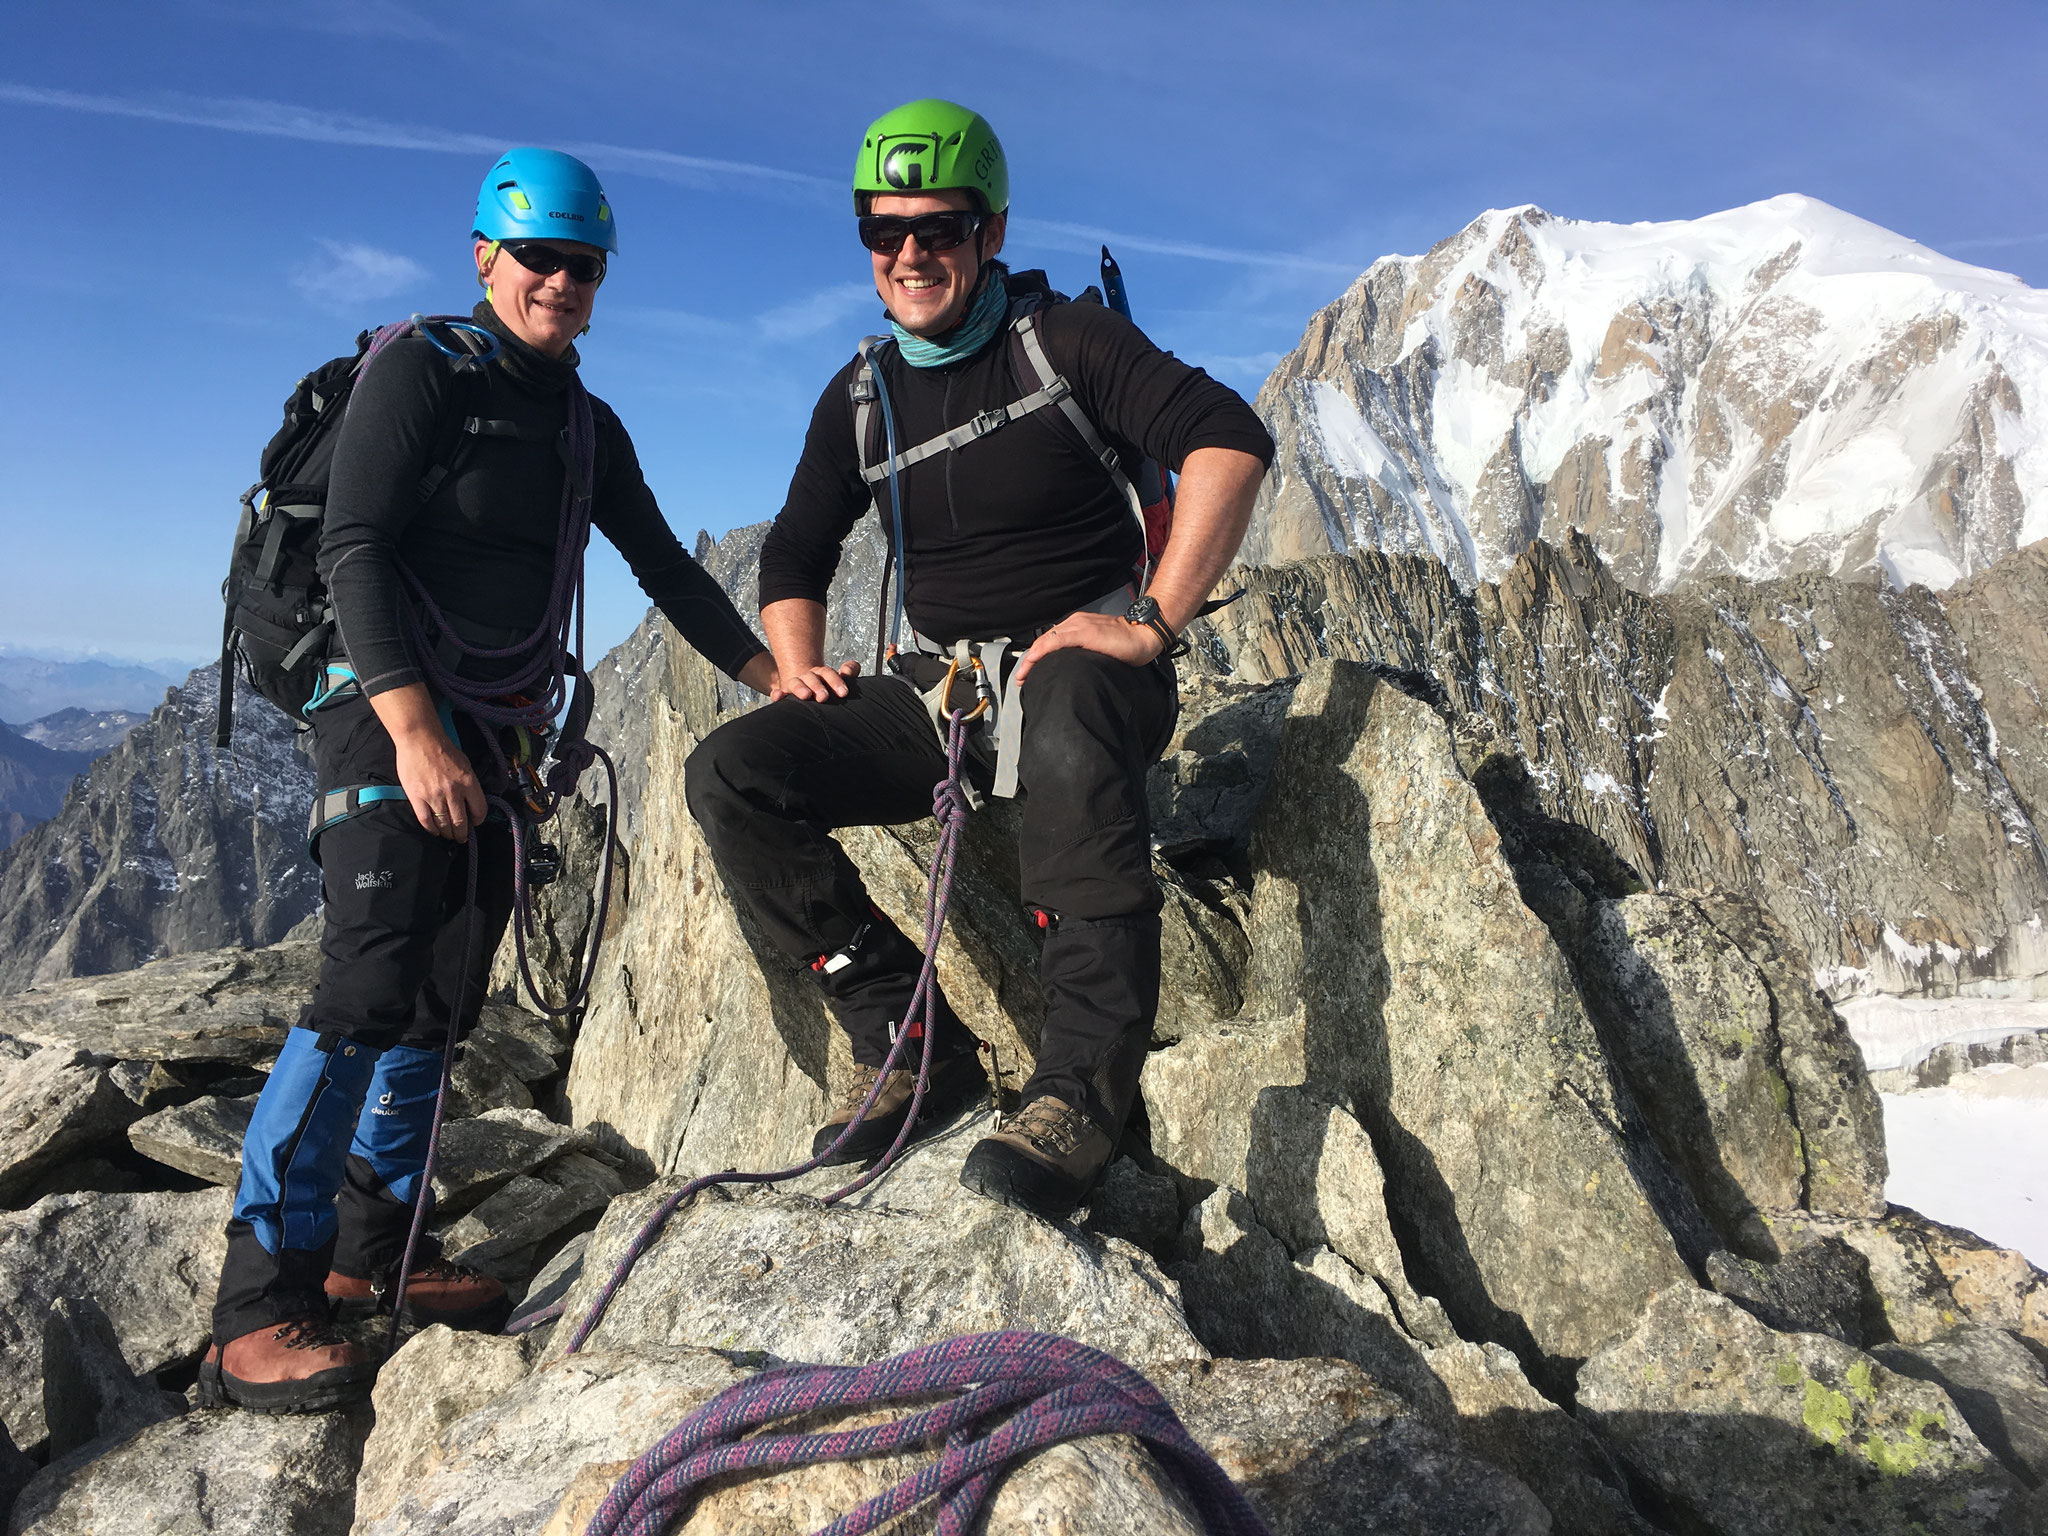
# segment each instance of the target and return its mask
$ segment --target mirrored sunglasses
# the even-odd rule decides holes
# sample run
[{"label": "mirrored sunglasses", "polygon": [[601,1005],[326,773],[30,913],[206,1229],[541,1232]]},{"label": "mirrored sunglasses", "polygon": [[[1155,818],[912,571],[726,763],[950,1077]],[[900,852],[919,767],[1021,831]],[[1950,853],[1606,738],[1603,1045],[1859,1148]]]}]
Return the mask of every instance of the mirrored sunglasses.
[{"label": "mirrored sunglasses", "polygon": [[940,252],[958,247],[967,241],[983,223],[981,214],[968,210],[945,210],[908,218],[894,215],[863,215],[858,220],[860,238],[864,246],[878,254],[893,255],[899,253],[908,237],[914,236],[925,252]]},{"label": "mirrored sunglasses", "polygon": [[549,276],[564,270],[579,284],[596,284],[606,276],[607,264],[604,255],[564,252],[537,242],[504,242],[501,248],[528,270],[542,276]]}]

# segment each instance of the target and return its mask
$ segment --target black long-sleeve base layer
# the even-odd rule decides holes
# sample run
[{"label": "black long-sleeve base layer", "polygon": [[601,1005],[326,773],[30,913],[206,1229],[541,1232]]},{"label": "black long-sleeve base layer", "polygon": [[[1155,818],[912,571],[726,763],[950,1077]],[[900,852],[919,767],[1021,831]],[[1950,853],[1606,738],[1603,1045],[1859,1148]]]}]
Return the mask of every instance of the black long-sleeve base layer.
[{"label": "black long-sleeve base layer", "polygon": [[[1144,545],[1129,504],[1058,409],[1046,409],[1018,419],[957,451],[939,454],[902,470],[908,618],[921,633],[943,642],[1032,634],[1100,599],[1130,578]],[[1051,303],[1036,313],[1048,356],[1104,439],[1131,462],[1148,457],[1178,472],[1188,454],[1206,446],[1238,450],[1271,464],[1274,442],[1257,416],[1236,392],[1153,345],[1134,325],[1100,303]],[[824,602],[845,538],[872,502],[861,472],[850,389],[857,359],[836,373],[818,401],[785,504],[764,543],[760,569],[760,604],[795,598]],[[1015,402],[1039,386],[1019,376],[1007,330],[970,357],[945,367],[915,368],[889,348],[879,368],[897,419],[899,452]],[[1042,286],[1042,273],[1010,276],[1012,295]]]},{"label": "black long-sleeve base layer", "polygon": [[[357,383],[335,451],[319,563],[336,611],[343,644],[364,692],[374,694],[422,680],[400,631],[401,560],[471,642],[502,646],[529,635],[545,612],[555,567],[565,465],[555,440],[567,420],[567,388],[579,362],[573,349],[561,360],[546,357],[507,332],[488,305],[478,305],[476,318],[497,336],[501,351],[482,377],[459,380],[449,358],[424,337],[406,337],[382,351]],[[681,547],[645,481],[631,439],[610,406],[591,398],[598,444],[593,523],[623,554],[642,588],[690,644],[732,677],[764,647],[715,580]],[[424,503],[417,494],[450,414],[516,422],[523,436],[467,436],[453,470]]]}]

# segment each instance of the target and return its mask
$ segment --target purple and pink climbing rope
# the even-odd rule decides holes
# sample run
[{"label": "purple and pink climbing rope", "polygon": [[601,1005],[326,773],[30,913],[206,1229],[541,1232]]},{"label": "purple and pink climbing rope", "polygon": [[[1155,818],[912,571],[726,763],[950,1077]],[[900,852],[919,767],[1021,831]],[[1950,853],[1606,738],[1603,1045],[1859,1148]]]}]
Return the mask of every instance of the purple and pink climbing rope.
[{"label": "purple and pink climbing rope", "polygon": [[[1033,1332],[1007,1331],[962,1337],[860,1367],[790,1366],[767,1371],[722,1393],[691,1415],[619,1478],[586,1528],[585,1536],[663,1536],[706,1480],[734,1472],[774,1470],[888,1454],[938,1442],[941,1454],[930,1466],[823,1527],[815,1536],[861,1536],[930,1501],[938,1500],[937,1536],[965,1536],[1009,1464],[1061,1441],[1101,1434],[1127,1434],[1143,1442],[1181,1488],[1210,1536],[1270,1536],[1269,1529],[1238,1487],[1189,1434],[1156,1386],[1116,1358],[1067,1338]],[[748,1434],[775,1421],[827,1410],[848,1411],[946,1392],[958,1395],[897,1420],[852,1431]],[[1007,1413],[995,1427],[980,1433],[985,1422]]]},{"label": "purple and pink climbing rope", "polygon": [[[766,1371],[727,1390],[690,1416],[620,1477],[587,1527],[584,1536],[660,1536],[684,1513],[700,1484],[725,1474],[885,1455],[937,1442],[942,1448],[936,1462],[825,1526],[816,1536],[863,1536],[936,1499],[936,1536],[966,1536],[1010,1464],[1059,1442],[1101,1434],[1129,1434],[1144,1443],[1182,1488],[1210,1536],[1271,1536],[1265,1523],[1215,1461],[1195,1442],[1155,1386],[1116,1358],[1069,1339],[1024,1330],[957,1337],[866,1366],[789,1366]],[[829,1150],[795,1167],[770,1173],[727,1172],[692,1180],[663,1200],[635,1236],[569,1341],[566,1354],[582,1349],[632,1270],[676,1210],[702,1190],[720,1183],[771,1184],[799,1177],[824,1164],[866,1116],[918,1020],[928,1020],[937,954],[951,896],[958,842],[969,809],[962,773],[966,718],[950,711],[946,774],[933,795],[939,834],[926,895],[924,965],[887,1059],[861,1108]],[[849,1411],[942,1393],[954,1397],[887,1423],[845,1432],[749,1434],[765,1424],[827,1410]],[[826,1198],[828,1205],[866,1188],[896,1160],[912,1134],[928,1083],[934,1031],[927,1024],[912,1105],[892,1146],[867,1172]],[[518,1320],[518,1332],[562,1315],[560,1304]]]}]

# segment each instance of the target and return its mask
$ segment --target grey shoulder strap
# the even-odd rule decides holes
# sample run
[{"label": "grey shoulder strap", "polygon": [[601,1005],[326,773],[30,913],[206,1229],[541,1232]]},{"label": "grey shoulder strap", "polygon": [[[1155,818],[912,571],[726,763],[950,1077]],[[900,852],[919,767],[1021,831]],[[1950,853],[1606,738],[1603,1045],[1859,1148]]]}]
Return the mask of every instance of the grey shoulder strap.
[{"label": "grey shoulder strap", "polygon": [[[863,401],[861,385],[865,382],[871,395],[874,389],[867,344],[863,342],[863,372],[855,380],[856,430],[861,438],[862,475],[873,486],[894,470],[899,473],[912,465],[965,446],[1047,406],[1058,405],[1071,410],[1071,388],[1065,380],[1047,369],[1040,371],[1039,388],[1008,405],[984,411],[965,424],[898,453],[892,461],[870,462],[867,457],[867,434],[863,409],[872,409]],[[1020,333],[1029,323],[1029,315],[1014,323]]]},{"label": "grey shoulder strap", "polygon": [[869,441],[879,395],[874,352],[891,342],[889,337],[873,335],[861,339],[858,350],[858,364],[851,383],[857,458],[865,482],[873,487],[886,472],[886,466],[879,475],[870,473]]},{"label": "grey shoulder strap", "polygon": [[1022,344],[1025,356],[1044,394],[1056,383],[1061,391],[1055,398],[1064,416],[1077,431],[1129,504],[1143,538],[1145,531],[1143,502],[1134,484],[1125,473],[1114,450],[1106,444],[1064,380],[1056,373],[1046,352],[1032,313],[1027,312],[1014,323],[1014,330]]},{"label": "grey shoulder strap", "polygon": [[1142,522],[1142,510],[1134,487],[1073,396],[1071,385],[1053,369],[1038,336],[1034,317],[1029,311],[1012,322],[1011,330],[1021,340],[1038,387],[1011,404],[984,411],[967,423],[900,452],[892,461],[872,462],[867,458],[862,386],[864,382],[871,397],[874,389],[867,343],[863,343],[863,370],[855,381],[856,427],[861,436],[862,475],[872,486],[893,470],[897,472],[937,455],[959,449],[1041,409],[1055,405],[1080,432],[1089,447],[1133,505]]}]

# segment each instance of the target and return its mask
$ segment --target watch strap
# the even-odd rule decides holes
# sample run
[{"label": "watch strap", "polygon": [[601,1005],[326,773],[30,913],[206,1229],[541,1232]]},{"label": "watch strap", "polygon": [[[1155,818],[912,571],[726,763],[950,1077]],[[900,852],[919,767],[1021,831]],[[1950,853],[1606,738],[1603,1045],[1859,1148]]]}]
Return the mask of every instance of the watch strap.
[{"label": "watch strap", "polygon": [[1164,648],[1160,656],[1165,659],[1175,659],[1188,653],[1190,648],[1188,642],[1173,631],[1164,619],[1155,599],[1139,598],[1124,615],[1127,622],[1141,625],[1150,629],[1161,638]]}]

